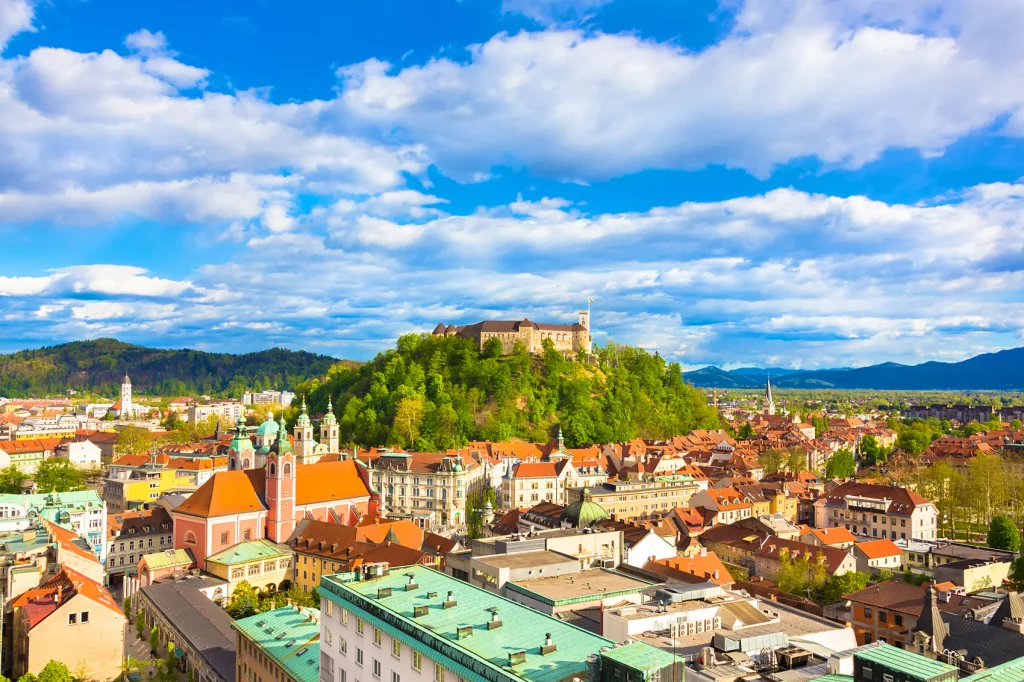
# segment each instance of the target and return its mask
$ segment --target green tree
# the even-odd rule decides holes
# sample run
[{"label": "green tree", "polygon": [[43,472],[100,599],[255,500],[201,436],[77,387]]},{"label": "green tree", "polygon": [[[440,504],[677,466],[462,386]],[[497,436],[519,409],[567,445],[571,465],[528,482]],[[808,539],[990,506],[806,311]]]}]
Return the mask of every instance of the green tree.
[{"label": "green tree", "polygon": [[932,440],[926,430],[918,429],[905,429],[897,438],[895,446],[908,454],[916,457],[923,453]]},{"label": "green tree", "polygon": [[18,678],[18,682],[38,682],[37,676],[31,673],[26,673]]},{"label": "green tree", "polygon": [[830,576],[814,594],[814,600],[821,605],[829,605],[834,604],[842,600],[844,595],[864,589],[870,581],[870,576],[866,573],[858,571],[852,571],[839,576]]},{"label": "green tree", "polygon": [[23,484],[28,476],[20,470],[16,464],[12,464],[0,470],[0,493],[9,494],[21,494],[23,491]]},{"label": "green tree", "polygon": [[85,483],[84,475],[72,465],[69,460],[57,457],[51,457],[42,461],[37,467],[36,472],[33,478],[35,482],[39,492],[65,492],[82,488]]},{"label": "green tree", "polygon": [[137,611],[135,622],[137,634],[140,640],[145,637],[145,620],[143,611],[141,609]]},{"label": "green tree", "polygon": [[122,609],[125,616],[126,620],[131,621],[131,601],[129,597],[124,597],[122,604]]},{"label": "green tree", "polygon": [[1013,419],[1010,423],[1010,428],[1014,430],[1020,430],[1022,427],[1022,421],[1019,419]]},{"label": "green tree", "polygon": [[765,474],[771,475],[779,472],[784,466],[786,462],[788,454],[782,451],[775,449],[768,449],[758,455],[758,461]]},{"label": "green tree", "polygon": [[159,647],[159,634],[156,624],[151,629],[149,635],[149,642],[151,653],[156,657]]},{"label": "green tree", "polygon": [[879,463],[878,461],[880,450],[879,444],[876,437],[870,434],[865,436],[861,439],[860,446],[860,451],[864,461],[867,466],[873,466]]},{"label": "green tree", "polygon": [[1007,515],[997,515],[992,517],[988,532],[987,545],[993,548],[1006,550],[1016,552],[1020,550],[1021,546],[1021,534],[1019,529]]},{"label": "green tree", "polygon": [[795,447],[788,452],[786,460],[786,469],[791,472],[798,473],[807,470],[807,453]]},{"label": "green tree", "polygon": [[72,675],[68,666],[62,662],[54,660],[50,660],[43,668],[38,675],[38,682],[72,682]]},{"label": "green tree", "polygon": [[747,439],[753,436],[755,432],[753,428],[749,422],[744,422],[740,427],[737,432],[737,436],[741,439]]},{"label": "green tree", "polygon": [[259,601],[256,593],[254,589],[248,581],[243,580],[235,587],[228,604],[226,610],[231,617],[237,620],[243,618],[253,615],[259,612]]},{"label": "green tree", "polygon": [[495,337],[491,337],[484,342],[482,353],[483,357],[493,359],[499,358],[503,353],[503,346],[501,340]]},{"label": "green tree", "polygon": [[815,429],[815,438],[819,437],[829,430],[829,422],[824,416],[814,416],[811,423]]},{"label": "green tree", "polygon": [[1024,590],[1024,554],[1015,560],[1012,565],[1008,576],[1013,584],[1015,590],[1020,591]]},{"label": "green tree", "polygon": [[120,455],[135,454],[146,453],[152,445],[153,439],[152,433],[147,429],[141,427],[129,425],[122,429],[118,434],[117,444],[115,446],[115,452]]},{"label": "green tree", "polygon": [[826,464],[826,476],[829,478],[851,478],[856,472],[856,463],[852,451],[848,448],[842,448],[833,455],[828,460]]}]

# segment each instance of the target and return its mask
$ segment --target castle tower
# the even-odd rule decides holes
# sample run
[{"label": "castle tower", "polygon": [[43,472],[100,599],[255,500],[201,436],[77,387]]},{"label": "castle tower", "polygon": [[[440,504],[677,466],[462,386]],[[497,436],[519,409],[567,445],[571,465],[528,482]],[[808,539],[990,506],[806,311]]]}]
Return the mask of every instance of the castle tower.
[{"label": "castle tower", "polygon": [[267,457],[266,485],[265,498],[268,509],[267,526],[267,536],[272,542],[282,543],[286,541],[295,528],[295,474],[296,462],[283,421],[279,428],[278,436]]},{"label": "castle tower", "polygon": [[132,387],[130,379],[126,372],[122,383],[120,393],[121,410],[119,416],[123,418],[129,418],[134,416],[135,409],[132,402]]},{"label": "castle tower", "polygon": [[301,411],[294,428],[295,450],[295,455],[297,463],[304,464],[310,463],[313,456],[316,443],[313,436],[314,432],[310,419],[307,412],[307,407],[304,398],[301,407]]},{"label": "castle tower", "polygon": [[772,394],[770,380],[770,376],[768,376],[766,384],[766,389],[764,401],[764,412],[770,416],[774,416],[776,413],[776,409]]},{"label": "castle tower", "polygon": [[241,470],[253,468],[255,449],[247,434],[245,421],[243,417],[239,417],[233,437],[229,445],[229,463],[228,461],[229,470]]},{"label": "castle tower", "polygon": [[331,398],[329,397],[327,411],[321,422],[320,429],[320,442],[325,445],[327,453],[335,453],[339,452],[339,429],[336,417],[333,411],[333,406]]}]

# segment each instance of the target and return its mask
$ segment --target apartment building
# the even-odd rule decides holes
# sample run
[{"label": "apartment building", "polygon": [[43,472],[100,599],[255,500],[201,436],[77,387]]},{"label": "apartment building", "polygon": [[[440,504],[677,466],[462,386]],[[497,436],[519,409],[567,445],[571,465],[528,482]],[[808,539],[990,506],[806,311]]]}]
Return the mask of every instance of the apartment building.
[{"label": "apartment building", "polygon": [[88,544],[97,559],[103,562],[106,551],[106,539],[107,507],[105,502],[95,490],[84,490],[60,493],[12,494],[0,494],[0,530],[22,530],[33,526],[35,519],[51,520],[70,530]]},{"label": "apartment building", "polygon": [[843,526],[860,539],[877,539],[904,540],[911,539],[935,540],[937,531],[937,511],[934,504],[911,490],[904,488],[855,482],[847,482],[824,494],[814,505],[814,526],[820,528]]},{"label": "apartment building", "polygon": [[222,401],[203,404],[191,404],[187,409],[187,420],[192,423],[203,422],[212,416],[217,418],[223,424],[235,424],[240,418],[244,417],[245,407],[240,401]]},{"label": "apartment building", "polygon": [[366,567],[363,580],[345,582],[341,576],[325,576],[321,582],[320,682],[348,682],[379,680],[386,682],[454,682],[470,679],[486,682],[544,682],[577,678],[582,682],[621,680],[648,682],[654,679],[682,679],[672,655],[648,644],[636,643],[620,646],[613,641],[441,573],[419,566],[391,570],[381,565]]},{"label": "apartment building", "polygon": [[234,626],[237,636],[235,647],[236,655],[236,668],[235,679],[239,682],[311,682],[318,679],[318,673],[321,669],[320,622],[320,612],[316,609],[293,606],[288,606],[234,621]]},{"label": "apartment building", "polygon": [[107,514],[107,548],[105,569],[108,582],[117,581],[125,576],[134,574],[139,560],[146,554],[172,548],[173,525],[169,514],[163,507]]},{"label": "apartment building", "polygon": [[521,462],[510,467],[501,482],[501,504],[506,507],[529,507],[541,502],[549,502],[564,505],[570,504],[575,498],[570,497],[570,492],[573,488],[601,486],[607,481],[607,473],[595,460],[585,463],[575,462],[568,457],[551,461],[531,461]]},{"label": "apartment building", "polygon": [[464,525],[466,519],[466,502],[469,495],[486,487],[486,460],[483,464],[469,457],[436,453],[412,453],[401,451],[377,451],[363,457],[369,470],[371,487],[380,491],[386,509],[391,517],[411,520],[423,528]]},{"label": "apartment building", "polygon": [[588,487],[570,488],[567,492],[566,497],[569,504],[582,500],[589,495],[589,499],[604,509],[615,520],[626,521],[664,516],[673,508],[688,506],[692,498],[701,493],[699,484],[689,475],[653,476],[642,480],[609,481],[602,484]]}]

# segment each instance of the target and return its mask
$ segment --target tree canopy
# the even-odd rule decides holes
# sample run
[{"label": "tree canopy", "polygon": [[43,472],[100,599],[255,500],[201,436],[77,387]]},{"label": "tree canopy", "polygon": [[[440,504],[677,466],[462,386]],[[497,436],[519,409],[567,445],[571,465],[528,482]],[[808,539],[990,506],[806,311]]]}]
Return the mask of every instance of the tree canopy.
[{"label": "tree canopy", "polygon": [[84,475],[72,465],[69,460],[56,457],[51,457],[40,462],[33,477],[35,483],[39,492],[65,492],[81,488],[85,482]]},{"label": "tree canopy", "polygon": [[1021,547],[1021,534],[1019,529],[1007,515],[997,515],[992,517],[987,538],[987,543],[989,547],[1017,552]]},{"label": "tree canopy", "polygon": [[515,438],[544,443],[561,427],[567,446],[677,435],[698,428],[721,428],[718,414],[698,391],[683,382],[680,366],[636,348],[612,344],[596,350],[596,363],[582,358],[566,358],[547,341],[542,355],[532,356],[518,342],[510,354],[496,355],[492,346],[480,353],[468,339],[412,334],[399,338],[395,347],[358,368],[343,364],[332,366],[325,377],[298,384],[296,392],[305,395],[311,414],[324,413],[331,398],[339,421],[342,441],[365,447],[391,445],[429,451],[461,446],[472,440],[504,441]]},{"label": "tree canopy", "polygon": [[856,463],[852,451],[848,448],[842,448],[834,454],[829,459],[826,464],[826,474],[828,478],[848,478],[853,476],[856,472]]}]

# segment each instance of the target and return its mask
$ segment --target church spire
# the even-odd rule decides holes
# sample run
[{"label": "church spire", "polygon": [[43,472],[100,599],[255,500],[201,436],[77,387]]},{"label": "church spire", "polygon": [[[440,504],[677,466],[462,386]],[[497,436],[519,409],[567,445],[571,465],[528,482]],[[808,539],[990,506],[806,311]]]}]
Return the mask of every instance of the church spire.
[{"label": "church spire", "polygon": [[764,401],[764,410],[767,415],[775,415],[776,409],[773,398],[770,380],[770,375],[767,375],[766,386]]}]

